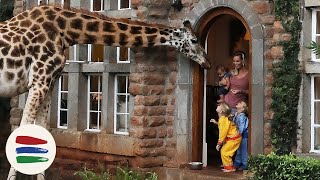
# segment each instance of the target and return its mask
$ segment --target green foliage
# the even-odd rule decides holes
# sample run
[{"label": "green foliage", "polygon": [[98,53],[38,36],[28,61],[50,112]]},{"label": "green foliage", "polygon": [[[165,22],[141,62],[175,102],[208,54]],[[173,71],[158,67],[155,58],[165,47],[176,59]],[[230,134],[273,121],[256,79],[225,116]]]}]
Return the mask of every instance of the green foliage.
[{"label": "green foliage", "polygon": [[274,152],[281,155],[290,153],[292,148],[296,143],[296,135],[298,126],[297,119],[297,107],[298,105],[301,77],[299,69],[299,63],[298,56],[300,49],[299,44],[301,27],[301,23],[299,20],[299,0],[275,0],[275,10],[277,18],[282,21],[284,29],[292,36],[290,41],[284,41],[279,44],[283,46],[284,56],[279,62],[274,64],[273,73],[274,80],[272,87],[272,97],[273,99],[272,108],[275,113],[272,122],[271,138]]},{"label": "green foliage", "polygon": [[75,175],[79,176],[81,178],[79,179],[86,180],[109,180],[110,176],[109,172],[107,171],[102,170],[102,173],[100,174],[98,174],[94,172],[93,171],[88,169],[85,166],[84,169],[81,171],[76,172]]},{"label": "green foliage", "polygon": [[156,173],[154,172],[147,172],[145,173],[140,171],[134,170],[130,170],[126,168],[124,168],[118,167],[115,176],[109,175],[111,174],[107,171],[103,170],[104,169],[100,167],[101,171],[100,169],[101,173],[100,174],[96,173],[92,170],[90,170],[85,167],[84,168],[84,169],[75,173],[75,175],[79,176],[81,180],[107,180],[111,179],[120,180],[158,180],[158,177]]},{"label": "green foliage", "polygon": [[118,166],[115,179],[118,180],[158,180],[158,178],[157,174],[153,172],[154,173],[149,172],[145,173],[145,174],[141,172],[137,171],[133,171],[128,169],[123,169],[119,167]]},{"label": "green foliage", "polygon": [[13,0],[1,0],[0,3],[0,22],[2,22],[12,17],[13,16],[14,2]]},{"label": "green foliage", "polygon": [[266,180],[274,179],[281,180],[291,180],[295,179],[304,180],[313,180],[320,179],[320,160],[308,158],[303,159],[291,154],[282,156],[279,156],[273,153],[266,156],[265,155],[251,156],[248,162],[249,169],[253,174],[253,179]]},{"label": "green foliage", "polygon": [[320,55],[320,44],[319,46],[316,42],[312,41],[310,45],[310,46],[307,47],[307,48],[312,50],[316,55]]}]

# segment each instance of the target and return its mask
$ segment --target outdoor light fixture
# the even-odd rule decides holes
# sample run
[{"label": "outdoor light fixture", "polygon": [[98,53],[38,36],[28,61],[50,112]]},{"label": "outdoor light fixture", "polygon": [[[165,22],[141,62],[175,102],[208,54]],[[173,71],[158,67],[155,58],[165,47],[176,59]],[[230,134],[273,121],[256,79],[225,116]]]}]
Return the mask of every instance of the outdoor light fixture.
[{"label": "outdoor light fixture", "polygon": [[171,0],[171,6],[172,6],[179,11],[183,8],[181,1],[182,0]]}]

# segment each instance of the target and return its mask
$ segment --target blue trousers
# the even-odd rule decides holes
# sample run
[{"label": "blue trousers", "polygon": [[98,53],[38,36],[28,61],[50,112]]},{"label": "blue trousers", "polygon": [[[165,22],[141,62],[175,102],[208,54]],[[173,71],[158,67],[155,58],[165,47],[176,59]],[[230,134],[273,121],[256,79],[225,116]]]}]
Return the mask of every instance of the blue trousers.
[{"label": "blue trousers", "polygon": [[247,169],[248,153],[248,138],[242,138],[242,140],[240,146],[237,151],[236,154],[234,165],[236,168],[243,167],[241,168],[245,170]]}]

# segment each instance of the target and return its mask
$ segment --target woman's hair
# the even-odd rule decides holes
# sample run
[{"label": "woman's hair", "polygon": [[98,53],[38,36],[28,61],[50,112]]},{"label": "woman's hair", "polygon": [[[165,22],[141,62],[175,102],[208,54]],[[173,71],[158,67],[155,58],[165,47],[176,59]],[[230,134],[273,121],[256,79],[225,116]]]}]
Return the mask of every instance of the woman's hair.
[{"label": "woman's hair", "polygon": [[240,51],[236,51],[233,56],[233,57],[237,56],[241,58],[240,59],[244,62],[245,58],[245,56],[244,52]]},{"label": "woman's hair", "polygon": [[231,110],[230,106],[226,103],[220,103],[219,106],[220,106],[222,111],[221,114],[226,115],[224,116],[229,116],[231,114]]}]

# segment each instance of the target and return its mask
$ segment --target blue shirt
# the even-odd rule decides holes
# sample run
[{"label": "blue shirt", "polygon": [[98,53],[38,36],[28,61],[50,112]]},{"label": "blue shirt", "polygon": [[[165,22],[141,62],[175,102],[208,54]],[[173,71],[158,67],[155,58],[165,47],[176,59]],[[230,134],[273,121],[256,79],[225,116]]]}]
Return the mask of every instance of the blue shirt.
[{"label": "blue shirt", "polygon": [[243,138],[247,138],[248,136],[248,117],[243,113],[236,113],[234,119],[234,123],[235,123],[240,134],[242,134]]}]

